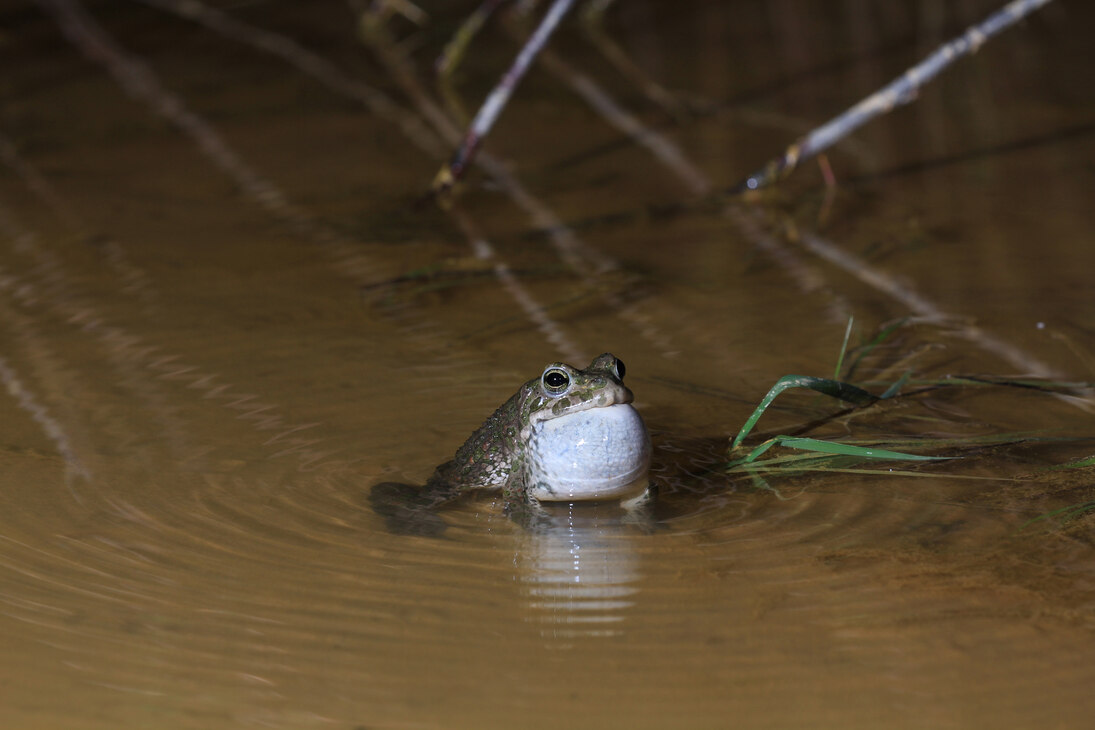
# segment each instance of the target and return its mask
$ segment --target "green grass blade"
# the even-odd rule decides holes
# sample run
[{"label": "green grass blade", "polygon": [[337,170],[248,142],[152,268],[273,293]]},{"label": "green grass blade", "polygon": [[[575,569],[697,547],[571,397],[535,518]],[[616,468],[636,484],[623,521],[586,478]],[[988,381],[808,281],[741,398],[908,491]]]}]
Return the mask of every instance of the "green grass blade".
[{"label": "green grass blade", "polygon": [[850,384],[835,380],[810,376],[788,375],[779,379],[761,401],[737,434],[731,444],[732,449],[737,447],[751,431],[759,418],[778,395],[791,388],[807,388],[831,397],[860,406],[869,405],[877,401],[877,397],[862,389]]},{"label": "green grass blade", "polygon": [[911,371],[906,371],[900,378],[887,388],[879,398],[882,399],[887,399],[892,397],[897,394],[909,379],[911,376]]},{"label": "green grass blade", "polygon": [[862,475],[895,476],[926,478],[944,478],[950,480],[1007,481],[1014,481],[1007,477],[998,477],[969,475],[941,474],[934,472],[919,472],[889,469],[843,468],[832,468],[820,467],[811,471],[831,473],[842,473]]},{"label": "green grass blade", "polygon": [[1018,529],[1022,530],[1035,523],[1053,518],[1058,516],[1066,519],[1079,516],[1088,512],[1095,510],[1095,501],[1092,501],[1063,507],[1038,516],[1029,520],[1021,525]]},{"label": "green grass blade", "polygon": [[848,322],[834,372],[833,378],[836,379],[840,377],[845,356],[847,352],[848,344],[852,330],[855,317],[849,316]]},{"label": "green grass blade", "polygon": [[779,437],[764,442],[753,449],[749,454],[742,458],[731,462],[728,466],[731,467],[743,464],[748,464],[753,462],[760,456],[771,448],[779,443]]},{"label": "green grass blade", "polygon": [[1076,437],[1068,436],[1048,436],[1044,430],[966,436],[962,435],[951,437],[921,438],[857,439],[846,439],[842,443],[859,444],[870,446],[885,444],[892,447],[914,446],[920,448],[961,448],[973,446],[997,446],[1020,443],[1061,443],[1077,441]]},{"label": "green grass blade", "polygon": [[1082,468],[1090,466],[1095,466],[1095,456],[1091,456],[1062,464],[1054,465],[1047,468],[1050,470],[1057,470],[1078,468]]},{"label": "green grass blade", "polygon": [[[783,446],[816,454],[853,457],[861,459],[915,461],[933,461],[949,459],[953,457],[928,456],[911,454],[870,446],[861,446],[803,437],[778,436],[764,442],[756,447],[744,457],[729,463],[726,468],[732,468],[743,465],[755,463],[758,458],[774,446]],[[787,464],[797,461],[817,461],[816,457],[804,455],[803,456],[779,457],[764,461],[769,465],[783,464],[783,468],[794,468]],[[811,463],[809,468],[816,469]]]},{"label": "green grass blade", "polygon": [[809,438],[796,437],[781,439],[780,445],[792,448],[815,452],[875,459],[914,461],[930,461],[950,459],[951,457],[917,455],[871,447],[865,447],[842,443],[832,442]]},{"label": "green grass blade", "polygon": [[909,318],[903,318],[886,327],[875,336],[871,341],[860,348],[855,358],[849,366],[848,371],[845,373],[845,377],[851,377],[863,359],[872,351],[890,337],[892,333],[906,324]]}]

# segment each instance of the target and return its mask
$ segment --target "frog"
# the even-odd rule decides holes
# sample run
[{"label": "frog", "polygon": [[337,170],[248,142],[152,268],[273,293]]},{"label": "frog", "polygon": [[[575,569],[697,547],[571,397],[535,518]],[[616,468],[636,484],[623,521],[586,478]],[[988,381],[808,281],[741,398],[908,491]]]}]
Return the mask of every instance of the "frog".
[{"label": "frog", "polygon": [[582,370],[562,362],[549,363],[538,376],[524,383],[462,444],[452,459],[438,466],[423,488],[410,496],[405,486],[386,482],[373,487],[373,507],[391,516],[395,494],[402,494],[404,502],[430,508],[475,490],[500,490],[507,507],[535,505],[539,502],[610,500],[646,494],[651,444],[643,421],[633,407],[634,393],[623,383],[626,370],[623,361],[606,351]]}]

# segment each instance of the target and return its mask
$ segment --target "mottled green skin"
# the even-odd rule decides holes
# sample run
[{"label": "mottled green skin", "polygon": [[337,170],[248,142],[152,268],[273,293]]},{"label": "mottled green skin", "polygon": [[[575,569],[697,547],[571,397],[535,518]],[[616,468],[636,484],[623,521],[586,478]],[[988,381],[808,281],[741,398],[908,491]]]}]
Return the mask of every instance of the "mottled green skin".
[{"label": "mottled green skin", "polygon": [[[427,483],[427,490],[451,494],[469,489],[484,488],[501,488],[507,497],[524,495],[526,490],[527,447],[535,423],[592,408],[632,402],[633,394],[622,382],[623,365],[612,354],[606,353],[593,360],[588,369],[579,370],[563,363],[550,364],[541,376],[527,382],[508,400],[494,412],[457,452],[453,460],[439,466]],[[569,376],[570,384],[564,393],[555,393],[545,381],[545,375],[560,369]]]}]

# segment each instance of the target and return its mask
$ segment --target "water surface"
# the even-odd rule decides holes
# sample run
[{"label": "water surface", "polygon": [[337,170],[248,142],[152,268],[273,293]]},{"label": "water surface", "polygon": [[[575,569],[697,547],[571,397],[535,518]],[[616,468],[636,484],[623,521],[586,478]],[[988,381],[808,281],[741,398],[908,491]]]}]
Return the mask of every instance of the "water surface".
[{"label": "water surface", "polygon": [[[832,419],[841,405],[789,394],[759,424],[768,435],[819,422],[812,434],[836,439],[918,435],[957,440],[960,460],[914,468],[923,476],[841,472],[729,478],[719,470],[729,438],[779,375],[831,375],[850,315],[855,346],[894,321],[906,321],[853,375],[877,393],[907,370],[921,381],[955,374],[1074,383],[1095,380],[1090,94],[1086,7],[1055,3],[943,75],[915,104],[867,127],[827,156],[840,186],[829,191],[815,163],[757,203],[716,196],[793,139],[891,78],[993,8],[993,3],[894,2],[867,12],[813,3],[624,3],[610,11],[605,29],[678,104],[660,109],[570,23],[552,43],[558,59],[530,73],[450,212],[415,203],[453,144],[428,68],[463,12],[445,5],[421,29],[393,18],[394,47],[366,47],[343,3],[219,4],[187,19],[170,2],[47,2],[4,9],[0,126],[0,434],[0,718],[4,727],[308,728],[577,727],[1078,727],[1091,718],[1094,582],[1091,519],[1027,521],[1061,507],[1092,501],[1090,469],[1046,470],[1094,452],[1090,396],[1000,386],[938,389]],[[659,502],[639,519],[609,507],[556,506],[545,529],[518,526],[490,494],[445,509],[442,535],[393,534],[368,505],[369,487],[380,481],[422,482],[518,385],[558,358],[582,365],[605,350],[620,356],[654,439]],[[497,22],[486,29],[452,81],[461,104],[474,109],[516,48]],[[571,89],[593,82],[646,131],[629,138],[625,117],[604,118]],[[975,447],[973,438],[1019,432],[1057,439]]]}]

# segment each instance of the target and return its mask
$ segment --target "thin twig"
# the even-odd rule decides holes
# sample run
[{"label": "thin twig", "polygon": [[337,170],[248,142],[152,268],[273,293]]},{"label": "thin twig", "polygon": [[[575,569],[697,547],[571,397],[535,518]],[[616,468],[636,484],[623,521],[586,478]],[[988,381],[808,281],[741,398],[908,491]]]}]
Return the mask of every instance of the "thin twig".
[{"label": "thin twig", "polygon": [[943,45],[921,62],[883,88],[789,146],[781,156],[774,159],[731,189],[735,193],[758,189],[790,174],[800,162],[818,154],[873,118],[909,103],[916,98],[919,88],[960,57],[974,53],[990,38],[1030,13],[1048,4],[1051,0],[1014,0],[980,23],[967,29],[963,35]]},{"label": "thin twig", "polygon": [[434,63],[437,90],[452,116],[460,122],[465,128],[470,120],[453,82],[456,70],[475,37],[498,8],[505,0],[482,0],[481,4],[464,21],[450,39]]},{"label": "thin twig", "polygon": [[[530,216],[535,227],[545,232],[562,261],[572,270],[584,277],[590,276],[595,279],[619,268],[618,263],[580,240],[576,235],[546,203],[536,197],[502,161],[484,150],[476,156],[475,162],[483,171],[516,205]],[[444,110],[428,95],[404,57],[395,48],[383,24],[373,24],[363,39],[376,54],[387,71],[425,119],[445,141],[455,145],[460,140],[461,132],[446,115]]]},{"label": "thin twig", "polygon": [[435,72],[443,78],[450,76],[463,59],[468,46],[497,8],[505,0],[483,0],[473,13],[467,17],[451,38],[435,61]]},{"label": "thin twig", "polygon": [[434,180],[431,189],[435,195],[444,196],[463,175],[521,79],[565,15],[573,5],[574,0],[555,0],[528,41],[479,110],[450,162],[441,168]]}]

